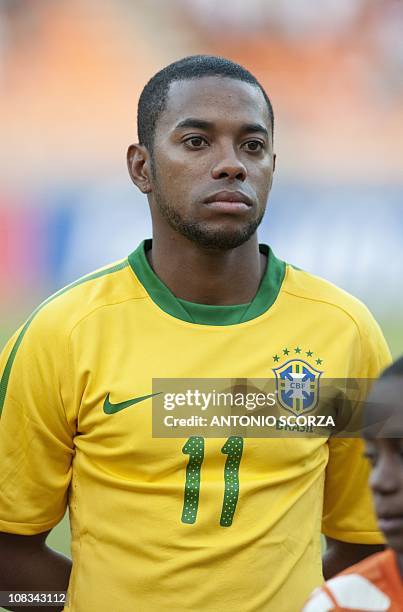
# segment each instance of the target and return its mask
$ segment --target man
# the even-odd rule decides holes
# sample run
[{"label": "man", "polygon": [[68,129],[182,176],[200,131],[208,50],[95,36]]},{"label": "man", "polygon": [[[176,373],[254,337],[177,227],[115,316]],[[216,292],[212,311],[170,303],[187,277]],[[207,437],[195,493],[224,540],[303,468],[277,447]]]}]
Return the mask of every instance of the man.
[{"label": "man", "polygon": [[370,480],[379,525],[390,548],[385,551],[374,555],[355,565],[329,581],[321,588],[316,590],[304,608],[304,612],[341,612],[353,609],[365,612],[372,610],[388,612],[401,612],[403,608],[403,402],[403,358],[401,358],[384,372],[372,391],[365,409],[365,420],[366,426],[364,430],[366,453],[372,466],[372,471]]},{"label": "man", "polygon": [[[43,303],[5,347],[2,360],[0,454],[2,462],[2,495],[0,503],[0,529],[7,533],[2,539],[3,589],[65,589],[69,580],[70,564],[45,547],[46,534],[61,520],[68,503],[72,529],[72,566],[67,610],[141,610],[151,612],[168,609],[217,612],[227,610],[288,612],[299,609],[312,589],[321,582],[320,545],[321,520],[328,542],[324,571],[326,578],[378,549],[382,541],[373,516],[366,482],[367,469],[359,442],[321,439],[245,439],[238,452],[239,484],[230,511],[223,506],[226,442],[218,439],[153,439],[151,428],[152,378],[274,378],[275,370],[287,362],[290,368],[307,367],[313,376],[375,377],[390,357],[379,327],[361,303],[328,283],[283,263],[266,245],[259,246],[256,231],[264,213],[275,166],[272,105],[264,90],[248,71],[225,59],[200,55],[176,62],[154,76],[141,94],[138,112],[139,143],[128,148],[128,169],[135,184],[148,197],[153,225],[153,240],[146,240],[126,259],[80,279]],[[199,478],[188,488],[189,456],[198,452]]]}]

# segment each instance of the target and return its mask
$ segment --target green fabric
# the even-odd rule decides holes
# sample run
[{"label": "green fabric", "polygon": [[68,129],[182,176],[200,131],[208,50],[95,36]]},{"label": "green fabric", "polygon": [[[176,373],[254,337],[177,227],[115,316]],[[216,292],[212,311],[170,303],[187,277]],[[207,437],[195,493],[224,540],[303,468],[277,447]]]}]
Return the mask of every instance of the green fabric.
[{"label": "green fabric", "polygon": [[196,303],[176,298],[179,303],[186,312],[188,316],[187,320],[200,324],[207,325],[226,325],[237,324],[241,322],[246,312],[250,305],[250,303],[235,305],[209,305]]},{"label": "green fabric", "polygon": [[268,258],[267,268],[256,295],[250,303],[237,305],[209,305],[190,302],[176,297],[170,290],[156,275],[150,266],[145,252],[150,249],[152,244],[151,240],[145,240],[139,246],[128,258],[130,265],[138,278],[154,302],[167,313],[181,320],[198,324],[220,326],[238,324],[258,317],[270,308],[278,296],[284,278],[286,265],[283,261],[277,259],[270,248],[263,244],[259,246],[261,252],[265,254]]},{"label": "green fabric", "polygon": [[18,336],[14,344],[9,356],[0,381],[0,417],[2,412],[6,395],[10,374],[18,349],[22,341],[24,336],[36,314],[45,306],[59,296],[73,288],[84,283],[105,275],[118,271],[128,266],[128,262],[124,261],[108,269],[93,273],[78,280],[63,288],[51,296],[43,302],[35,309],[26,322]]}]

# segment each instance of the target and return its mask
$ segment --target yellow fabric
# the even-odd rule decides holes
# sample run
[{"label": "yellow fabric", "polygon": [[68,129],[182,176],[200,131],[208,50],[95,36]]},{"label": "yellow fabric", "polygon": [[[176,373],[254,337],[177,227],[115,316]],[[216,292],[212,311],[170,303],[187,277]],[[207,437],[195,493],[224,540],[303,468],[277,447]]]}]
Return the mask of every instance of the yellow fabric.
[{"label": "yellow fabric", "polygon": [[[66,610],[77,612],[110,612],[178,610],[212,612],[288,612],[300,609],[312,590],[322,582],[319,534],[323,515],[323,533],[348,542],[378,543],[383,540],[376,528],[367,483],[368,469],[359,440],[291,439],[245,439],[239,474],[240,494],[232,526],[220,527],[225,457],[221,450],[225,440],[206,439],[197,519],[194,524],[181,523],[187,455],[181,452],[186,440],[151,438],[151,399],[109,416],[101,409],[108,392],[113,403],[152,393],[152,377],[202,377],[261,378],[273,376],[272,369],[294,356],[295,347],[322,360],[323,377],[375,377],[391,358],[376,321],[359,301],[325,281],[289,266],[277,299],[267,313],[244,323],[227,326],[206,326],[179,320],[158,308],[129,266],[71,287],[39,310],[26,330],[12,365],[0,426],[0,530],[29,535],[50,529],[61,519],[68,503],[71,517],[73,567]],[[1,375],[18,334],[4,348],[0,364]],[[285,346],[293,353],[283,356]]]}]

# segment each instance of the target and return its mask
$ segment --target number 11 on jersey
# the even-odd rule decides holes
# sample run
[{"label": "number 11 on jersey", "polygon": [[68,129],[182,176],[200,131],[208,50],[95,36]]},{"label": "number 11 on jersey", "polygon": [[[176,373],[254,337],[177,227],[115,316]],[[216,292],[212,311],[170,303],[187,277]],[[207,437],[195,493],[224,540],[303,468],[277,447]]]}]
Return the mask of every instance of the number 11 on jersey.
[{"label": "number 11 on jersey", "polygon": [[[238,500],[239,494],[239,468],[242,456],[243,448],[243,437],[230,436],[220,451],[227,456],[224,471],[224,494],[222,510],[220,520],[220,525],[224,527],[229,527],[232,523]],[[182,522],[192,524],[196,521],[199,502],[199,498],[201,477],[201,468],[204,457],[204,438],[197,436],[193,436],[188,439],[183,448],[182,452],[189,455],[189,459],[186,469],[186,476],[182,517]]]}]

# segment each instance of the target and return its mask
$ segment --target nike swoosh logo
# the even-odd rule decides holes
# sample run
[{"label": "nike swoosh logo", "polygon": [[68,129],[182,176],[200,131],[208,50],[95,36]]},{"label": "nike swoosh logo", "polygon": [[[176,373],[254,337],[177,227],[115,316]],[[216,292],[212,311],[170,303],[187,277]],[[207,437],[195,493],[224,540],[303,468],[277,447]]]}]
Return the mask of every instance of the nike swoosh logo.
[{"label": "nike swoosh logo", "polygon": [[103,410],[105,414],[113,414],[118,412],[126,408],[162,393],[161,392],[150,394],[143,396],[127,400],[123,402],[115,403],[110,402],[110,394],[108,393],[104,401]]}]

